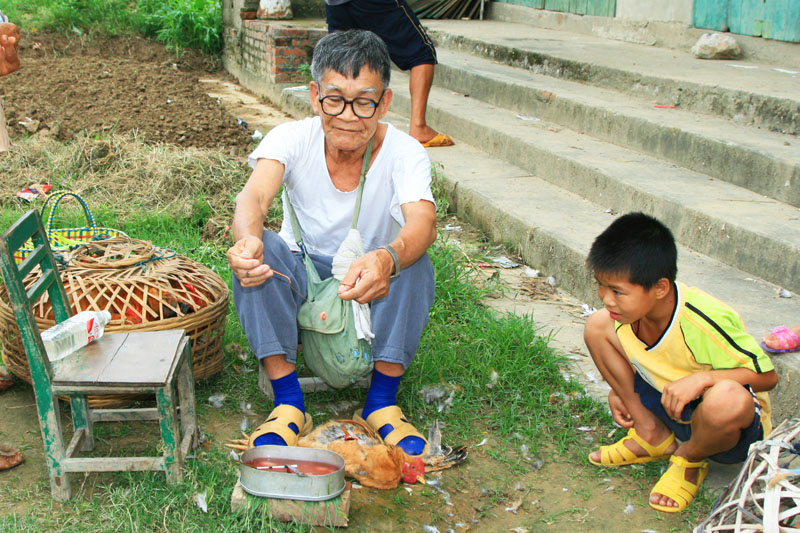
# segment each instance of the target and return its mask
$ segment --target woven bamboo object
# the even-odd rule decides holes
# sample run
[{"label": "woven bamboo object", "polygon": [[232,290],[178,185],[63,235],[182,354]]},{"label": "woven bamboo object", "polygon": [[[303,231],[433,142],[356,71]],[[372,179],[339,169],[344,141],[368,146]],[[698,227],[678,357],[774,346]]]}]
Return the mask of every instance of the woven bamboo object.
[{"label": "woven bamboo object", "polygon": [[737,478],[725,489],[706,520],[695,529],[695,533],[728,532],[754,532],[779,533],[800,532],[800,477],[800,418],[782,422],[765,440],[751,444],[748,456]]},{"label": "woven bamboo object", "polygon": [[[167,250],[155,247],[150,242],[120,237],[84,244],[62,256],[67,264],[60,273],[74,313],[85,310],[109,310],[113,319],[105,328],[106,332],[151,331],[171,329],[184,329],[190,338],[193,371],[196,381],[221,372],[223,359],[223,341],[229,293],[226,283],[214,272],[201,264]],[[27,358],[16,321],[3,287],[0,303],[0,331],[2,335],[2,359],[10,371],[23,380],[31,382]],[[55,324],[52,310],[46,293],[33,309],[40,332]],[[128,403],[133,399],[122,395],[89,397],[92,408],[114,407]],[[29,288],[41,274],[35,269],[24,281]]]}]

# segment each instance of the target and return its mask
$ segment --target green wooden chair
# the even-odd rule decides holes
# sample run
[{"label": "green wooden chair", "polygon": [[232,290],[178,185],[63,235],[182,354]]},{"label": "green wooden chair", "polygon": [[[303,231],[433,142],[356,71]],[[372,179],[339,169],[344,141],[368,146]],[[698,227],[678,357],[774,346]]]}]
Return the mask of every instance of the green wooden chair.
[{"label": "green wooden chair", "polygon": [[[194,386],[188,338],[183,330],[118,333],[107,334],[65,358],[51,362],[47,356],[31,308],[47,291],[57,323],[71,316],[70,306],[39,214],[32,209],[18,219],[0,238],[0,267],[21,333],[31,372],[53,498],[61,501],[72,497],[68,472],[90,472],[164,470],[168,485],[182,480],[184,461],[189,450],[197,444]],[[93,424],[99,421],[159,420],[163,455],[155,457],[76,457],[78,452],[92,450],[94,446]],[[87,398],[91,394],[137,394],[154,393],[157,407],[133,409],[91,409]],[[59,408],[59,396],[69,398],[74,430],[72,438],[65,448]],[[35,248],[18,266],[14,259],[14,254],[30,238]],[[38,266],[42,274],[26,289],[22,280]]]}]

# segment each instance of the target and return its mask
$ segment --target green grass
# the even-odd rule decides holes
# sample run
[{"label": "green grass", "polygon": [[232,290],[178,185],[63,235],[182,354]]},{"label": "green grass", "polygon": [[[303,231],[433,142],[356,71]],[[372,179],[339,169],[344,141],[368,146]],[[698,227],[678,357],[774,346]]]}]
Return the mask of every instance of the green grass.
[{"label": "green grass", "polygon": [[[466,265],[474,260],[442,236],[431,249],[438,294],[416,358],[403,379],[398,399],[405,412],[424,429],[435,417],[444,422],[447,444],[475,444],[488,434],[495,444],[488,455],[505,474],[531,472],[531,462],[543,456],[582,461],[588,447],[576,427],[585,425],[608,427],[610,420],[603,407],[584,395],[579,383],[563,379],[559,357],[548,346],[548,339],[540,335],[531,317],[496,313],[480,301],[493,286],[476,281]],[[134,238],[150,240],[205,264],[231,284],[225,253],[231,239],[222,222],[232,217],[232,194],[243,185],[247,169],[222,155],[208,151],[190,151],[162,146],[146,146],[113,136],[106,139],[77,139],[65,144],[25,139],[0,164],[0,227],[8,227],[26,207],[10,199],[26,176],[39,176],[43,182],[58,176],[57,168],[67,173],[70,186],[81,192],[93,210],[99,225],[121,229]],[[216,531],[304,531],[300,526],[271,522],[260,513],[231,514],[229,501],[237,473],[222,443],[237,436],[241,400],[251,402],[253,412],[267,413],[273,404],[257,389],[256,360],[251,356],[244,361],[226,352],[223,372],[196,385],[200,428],[220,419],[233,428],[226,437],[209,434],[209,445],[187,466],[185,480],[175,487],[167,487],[162,476],[139,473],[94,475],[83,482],[74,475],[75,498],[61,505],[52,502],[46,481],[34,486],[6,486],[0,493],[0,503],[35,500],[25,513],[0,516],[0,531],[208,531],[212,524]],[[307,408],[319,421],[332,416],[331,406],[348,399],[358,406],[365,397],[364,389],[319,392],[307,397]],[[453,391],[452,405],[443,412],[423,401],[420,390],[437,384]],[[227,314],[225,347],[233,343],[248,347],[232,303]],[[84,225],[81,213],[74,207],[59,208],[58,227]],[[124,428],[101,430],[100,446],[111,444],[115,436],[132,434]],[[440,208],[446,204],[441,172],[436,172],[434,187]],[[201,513],[193,501],[194,494],[207,491],[208,514]],[[206,399],[217,392],[228,395],[221,410],[213,409]],[[549,400],[553,392],[560,392],[571,400],[553,406]],[[267,218],[272,228],[281,216],[277,203]],[[102,147],[105,158],[87,158],[83,154]],[[657,474],[648,470],[646,474],[653,481]],[[149,176],[144,184],[138,176]]]},{"label": "green grass", "polygon": [[222,48],[222,20],[220,0],[5,0],[1,6],[4,14],[20,27],[24,38],[37,32],[52,32],[64,34],[118,36],[135,32],[156,38],[172,49],[197,48],[209,54],[218,54]]}]

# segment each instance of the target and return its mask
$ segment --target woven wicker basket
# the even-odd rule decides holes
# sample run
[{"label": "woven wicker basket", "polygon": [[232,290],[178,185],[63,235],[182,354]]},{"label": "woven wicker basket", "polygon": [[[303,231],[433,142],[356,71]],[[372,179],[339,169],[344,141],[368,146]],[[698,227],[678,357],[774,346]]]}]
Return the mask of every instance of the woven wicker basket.
[{"label": "woven wicker basket", "polygon": [[[229,290],[225,282],[209,268],[173,252],[155,247],[150,242],[118,237],[86,244],[64,256],[67,266],[59,272],[75,313],[84,310],[109,310],[113,319],[105,328],[105,332],[150,331],[172,329],[185,329],[191,341],[191,353],[194,378],[198,380],[214,375],[222,370],[225,321],[229,298]],[[20,378],[31,383],[29,366],[17,323],[3,286],[0,301],[0,332],[2,336],[2,359],[10,371]],[[52,310],[46,293],[33,309],[40,332],[55,324]],[[128,403],[136,397],[121,395],[90,396],[90,405],[95,408],[120,406]],[[25,279],[26,287],[32,285],[39,276],[38,268]]]}]

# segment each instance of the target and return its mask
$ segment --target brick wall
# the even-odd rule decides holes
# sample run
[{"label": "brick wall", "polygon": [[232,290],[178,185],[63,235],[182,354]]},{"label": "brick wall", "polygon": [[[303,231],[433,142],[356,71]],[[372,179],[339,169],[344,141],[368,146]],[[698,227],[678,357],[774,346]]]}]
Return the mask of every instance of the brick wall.
[{"label": "brick wall", "polygon": [[306,78],[297,70],[302,64],[311,62],[313,49],[319,39],[327,33],[325,29],[310,27],[300,27],[288,21],[256,20],[242,20],[240,24],[226,27],[223,59],[226,69],[230,72],[247,88],[276,102],[280,97],[280,91],[285,85],[306,83]]},{"label": "brick wall", "polygon": [[273,83],[295,83],[305,81],[305,77],[297,71],[299,66],[305,63],[310,63],[313,49],[317,42],[327,32],[323,30],[308,28],[269,26],[267,31],[266,54],[267,67],[271,73]]}]

